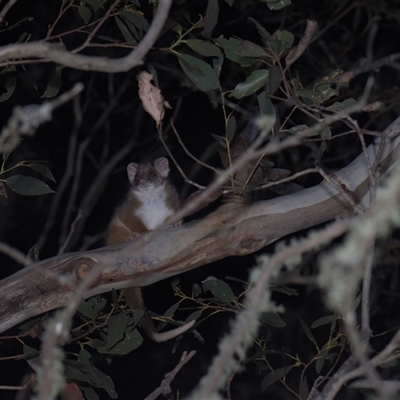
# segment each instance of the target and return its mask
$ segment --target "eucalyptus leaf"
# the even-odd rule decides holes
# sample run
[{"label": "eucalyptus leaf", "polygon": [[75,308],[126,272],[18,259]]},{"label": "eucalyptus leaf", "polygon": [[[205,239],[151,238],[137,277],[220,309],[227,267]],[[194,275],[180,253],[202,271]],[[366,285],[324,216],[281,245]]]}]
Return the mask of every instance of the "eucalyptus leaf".
[{"label": "eucalyptus leaf", "polygon": [[31,195],[41,195],[45,194],[54,193],[54,191],[46,184],[38,179],[33,177],[29,177],[21,175],[14,175],[5,179],[4,182],[11,190],[19,194],[28,196]]},{"label": "eucalyptus leaf", "polygon": [[51,79],[45,91],[41,97],[44,98],[48,98],[56,96],[58,94],[61,87],[61,82],[62,84],[61,77],[61,73],[64,67],[63,65],[58,65],[55,69],[55,70]]},{"label": "eucalyptus leaf", "polygon": [[313,343],[317,350],[319,348],[315,338],[310,329],[303,319],[299,317],[298,318],[301,324],[302,328],[306,335]]},{"label": "eucalyptus leaf", "polygon": [[243,57],[240,53],[239,49],[242,44],[241,40],[234,38],[226,39],[222,36],[218,37],[215,42],[223,48],[227,58],[234,62],[238,63],[242,66],[249,66],[255,61],[254,58],[247,57]]},{"label": "eucalyptus leaf", "polygon": [[275,122],[276,115],[275,108],[270,98],[267,96],[266,91],[262,91],[261,93],[257,95],[257,99],[259,106],[259,107],[261,114],[266,115],[272,117]]},{"label": "eucalyptus leaf", "polygon": [[197,39],[189,39],[187,40],[183,40],[182,43],[184,43],[194,51],[203,56],[208,57],[216,57],[221,55],[221,50],[216,46],[203,40]]},{"label": "eucalyptus leaf", "polygon": [[85,3],[89,4],[93,7],[94,11],[98,11],[98,9],[99,9],[104,6],[104,5],[107,0],[85,0]]},{"label": "eucalyptus leaf", "polygon": [[236,129],[236,118],[232,115],[231,115],[228,120],[226,130],[226,136],[228,143],[231,143],[234,137]]},{"label": "eucalyptus leaf", "polygon": [[128,9],[123,10],[119,13],[123,18],[126,24],[131,32],[135,36],[138,41],[141,40],[144,34],[149,28],[149,23],[144,17],[142,13],[136,10]]},{"label": "eucalyptus leaf", "polygon": [[117,398],[118,396],[115,390],[114,384],[110,377],[92,365],[91,360],[90,362],[91,357],[90,353],[86,349],[81,349],[79,353],[78,359],[84,366],[84,371],[89,379],[90,380],[90,384],[96,387],[106,389],[107,393],[110,398]]},{"label": "eucalyptus leaf", "polygon": [[348,98],[341,102],[336,102],[329,106],[328,109],[334,111],[342,111],[347,109],[347,108],[355,106],[357,104],[357,100],[356,100],[353,98]]},{"label": "eucalyptus leaf", "polygon": [[6,101],[7,100],[11,97],[15,90],[16,86],[17,79],[17,75],[13,75],[5,79],[4,84],[4,86],[5,92],[1,94],[0,98],[0,102]]},{"label": "eucalyptus leaf", "polygon": [[115,16],[115,21],[123,36],[127,43],[133,46],[137,45],[137,43],[135,39],[123,21],[117,16]]},{"label": "eucalyptus leaf", "polygon": [[261,319],[263,321],[268,325],[274,327],[278,328],[282,328],[286,326],[286,325],[285,321],[281,318],[279,314],[271,312],[267,312],[262,314]]},{"label": "eucalyptus leaf", "polygon": [[37,163],[30,163],[26,164],[24,163],[23,165],[28,167],[43,175],[47,178],[54,182],[55,182],[55,179],[49,168],[46,165]]},{"label": "eucalyptus leaf", "polygon": [[218,20],[219,10],[219,2],[214,0],[208,0],[205,17],[205,24],[203,30],[203,36],[204,36],[208,37],[212,32],[216,25]]},{"label": "eucalyptus leaf", "polygon": [[91,18],[92,14],[89,8],[83,5],[80,5],[78,8],[78,12],[82,19],[84,23],[84,24],[88,24]]},{"label": "eucalyptus leaf", "polygon": [[288,374],[293,367],[294,365],[290,366],[288,366],[280,368],[278,368],[272,372],[267,375],[262,381],[261,384],[261,388],[263,392],[265,390],[274,383],[283,378]]},{"label": "eucalyptus leaf", "polygon": [[219,279],[213,277],[209,277],[204,281],[202,282],[203,290],[206,291],[211,291],[214,296],[220,300],[227,303],[234,303],[236,299],[232,290],[229,285],[225,282]]},{"label": "eucalyptus leaf", "polygon": [[275,65],[270,68],[269,73],[269,78],[266,85],[266,91],[268,95],[271,95],[275,93],[279,87],[282,81],[282,76],[280,68],[276,65]]},{"label": "eucalyptus leaf", "polygon": [[291,0],[266,0],[268,8],[272,11],[277,11],[282,9],[290,5],[291,5]]},{"label": "eucalyptus leaf", "polygon": [[127,332],[123,340],[119,341],[116,345],[111,348],[107,346],[97,348],[97,351],[102,354],[121,355],[125,355],[129,353],[139,347],[143,342],[143,337],[136,328],[132,332]]},{"label": "eucalyptus leaf", "polygon": [[81,388],[85,395],[85,400],[99,400],[100,398],[91,386],[82,386]]},{"label": "eucalyptus leaf", "polygon": [[127,325],[128,320],[128,316],[126,312],[121,312],[111,316],[108,321],[107,343],[107,347],[110,349],[124,337]]},{"label": "eucalyptus leaf", "polygon": [[312,329],[325,325],[330,324],[338,319],[338,316],[336,315],[329,315],[320,318],[314,321],[311,326]]},{"label": "eucalyptus leaf", "polygon": [[230,97],[234,97],[238,99],[248,96],[254,93],[265,85],[268,79],[269,71],[265,69],[261,69],[252,72],[247,78],[244,82],[239,83],[235,88],[230,94]]},{"label": "eucalyptus leaf", "polygon": [[278,30],[274,34],[272,39],[269,43],[271,50],[275,55],[277,58],[281,58],[285,53],[288,49],[292,47],[294,40],[294,36],[291,32]]},{"label": "eucalyptus leaf", "polygon": [[216,89],[219,87],[219,79],[216,73],[210,65],[203,61],[195,57],[185,54],[178,54],[178,60],[183,70],[186,75],[200,90],[205,91]]},{"label": "eucalyptus leaf", "polygon": [[238,55],[244,57],[259,58],[266,57],[268,54],[263,48],[259,46],[254,43],[247,40],[243,40],[239,46],[238,49]]}]

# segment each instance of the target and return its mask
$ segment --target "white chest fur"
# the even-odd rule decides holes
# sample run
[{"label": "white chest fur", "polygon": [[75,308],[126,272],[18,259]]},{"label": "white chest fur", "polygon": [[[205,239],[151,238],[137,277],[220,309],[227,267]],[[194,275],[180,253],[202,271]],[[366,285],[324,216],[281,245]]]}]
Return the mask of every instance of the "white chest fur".
[{"label": "white chest fur", "polygon": [[134,193],[138,200],[140,200],[143,204],[137,209],[135,214],[141,219],[148,230],[153,230],[155,229],[164,223],[166,219],[175,212],[169,208],[166,203],[167,199],[167,195],[164,184],[149,191],[135,191]]}]

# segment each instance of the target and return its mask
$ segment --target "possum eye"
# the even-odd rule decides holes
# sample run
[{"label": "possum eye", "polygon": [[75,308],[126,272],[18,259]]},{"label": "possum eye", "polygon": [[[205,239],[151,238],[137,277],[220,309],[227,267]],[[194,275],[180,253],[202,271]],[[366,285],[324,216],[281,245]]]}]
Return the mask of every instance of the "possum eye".
[{"label": "possum eye", "polygon": [[156,176],[156,173],[153,171],[150,172],[150,177],[153,178],[157,177]]}]

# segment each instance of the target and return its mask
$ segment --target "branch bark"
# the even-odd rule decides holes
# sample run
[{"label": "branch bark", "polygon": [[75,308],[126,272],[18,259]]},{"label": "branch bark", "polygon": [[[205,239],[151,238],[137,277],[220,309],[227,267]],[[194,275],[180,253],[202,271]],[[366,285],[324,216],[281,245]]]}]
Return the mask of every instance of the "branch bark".
[{"label": "branch bark", "polygon": [[[338,217],[351,216],[354,212],[354,203],[365,210],[370,204],[370,184],[365,153],[356,158],[351,164],[330,176],[330,182],[335,182],[335,187],[325,181],[314,187],[289,195],[270,200],[246,204],[238,202],[226,203],[213,213],[201,220],[195,221],[160,232],[154,232],[137,240],[120,245],[101,248],[90,252],[71,253],[45,260],[25,268],[0,282],[0,333],[29,318],[66,305],[74,294],[74,290],[94,267],[105,266],[99,277],[84,294],[85,298],[112,290],[135,286],[144,286],[232,255],[240,256],[252,253],[288,234],[320,224]],[[400,143],[400,117],[367,149],[369,161],[373,164],[379,159],[381,177],[391,169],[397,160],[392,156]]]}]

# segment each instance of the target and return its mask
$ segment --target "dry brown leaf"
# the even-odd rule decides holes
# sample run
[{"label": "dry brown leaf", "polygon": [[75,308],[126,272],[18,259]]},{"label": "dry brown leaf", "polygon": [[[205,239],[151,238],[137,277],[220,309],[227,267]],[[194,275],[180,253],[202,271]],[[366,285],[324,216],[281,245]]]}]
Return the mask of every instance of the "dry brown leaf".
[{"label": "dry brown leaf", "polygon": [[165,107],[170,108],[169,104],[165,102],[162,94],[159,88],[150,83],[153,78],[152,74],[145,71],[141,71],[137,76],[139,88],[139,96],[142,102],[143,107],[145,111],[149,113],[155,121],[158,127],[160,125],[164,116],[165,112]]}]

